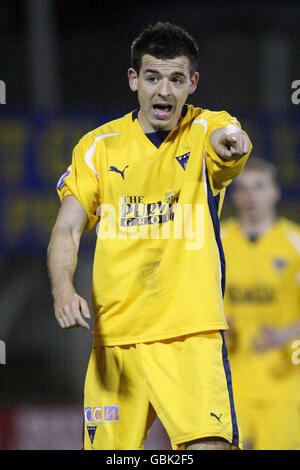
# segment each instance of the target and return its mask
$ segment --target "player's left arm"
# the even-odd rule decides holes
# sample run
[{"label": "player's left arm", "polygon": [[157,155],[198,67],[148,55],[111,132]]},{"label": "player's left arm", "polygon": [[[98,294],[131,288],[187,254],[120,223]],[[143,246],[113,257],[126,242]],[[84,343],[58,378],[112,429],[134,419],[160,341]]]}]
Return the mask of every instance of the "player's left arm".
[{"label": "player's left arm", "polygon": [[248,153],[251,145],[250,140],[246,133],[238,126],[234,125],[228,125],[228,126],[219,128],[213,131],[210,136],[210,143],[213,149],[217,155],[221,158],[225,160],[238,160]]},{"label": "player's left arm", "polygon": [[252,144],[247,134],[242,128],[237,119],[233,117],[225,111],[214,113],[208,121],[207,130],[207,136],[205,144],[205,162],[210,185],[213,193],[215,195],[228,186],[234,178],[238,176],[242,171],[252,150]]}]

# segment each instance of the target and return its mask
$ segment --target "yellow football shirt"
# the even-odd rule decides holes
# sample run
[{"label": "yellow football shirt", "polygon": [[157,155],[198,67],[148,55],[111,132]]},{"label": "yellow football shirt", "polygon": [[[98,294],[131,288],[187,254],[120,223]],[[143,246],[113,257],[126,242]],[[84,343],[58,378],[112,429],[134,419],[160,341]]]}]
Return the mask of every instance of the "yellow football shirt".
[{"label": "yellow football shirt", "polygon": [[262,328],[266,326],[277,328],[284,328],[298,321],[300,317],[300,229],[298,225],[285,219],[280,219],[264,234],[252,243],[244,233],[236,220],[231,219],[222,223],[221,231],[226,263],[226,288],[224,300],[224,308],[228,321],[232,324],[230,358],[233,379],[238,385],[239,391],[253,397],[257,396],[269,400],[275,397],[286,386],[286,393],[295,391],[295,379],[300,385],[300,370],[293,363],[291,359],[293,350],[291,344],[263,353],[255,352],[252,347],[252,343]]},{"label": "yellow football shirt", "polygon": [[145,135],[134,112],[106,124],[86,134],[74,148],[72,162],[66,173],[59,181],[57,188],[61,199],[70,194],[74,195],[85,209],[88,215],[87,230],[96,226],[97,239],[94,258],[93,281],[93,308],[95,316],[94,335],[95,344],[116,345],[153,341],[208,330],[226,329],[227,325],[223,310],[224,272],[223,253],[219,230],[219,216],[223,200],[225,188],[242,170],[250,153],[238,161],[225,161],[215,154],[208,138],[215,129],[232,124],[240,124],[226,111],[214,112],[188,105],[178,124],[158,148]]}]

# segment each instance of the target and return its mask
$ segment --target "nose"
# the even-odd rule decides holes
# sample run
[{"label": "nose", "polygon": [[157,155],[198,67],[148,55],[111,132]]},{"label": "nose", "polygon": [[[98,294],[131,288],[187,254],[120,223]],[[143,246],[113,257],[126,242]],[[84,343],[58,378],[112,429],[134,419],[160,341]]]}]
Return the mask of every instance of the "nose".
[{"label": "nose", "polygon": [[158,94],[162,97],[166,98],[167,97],[170,95],[170,89],[168,77],[167,79],[166,77],[161,80],[160,86],[158,90]]}]

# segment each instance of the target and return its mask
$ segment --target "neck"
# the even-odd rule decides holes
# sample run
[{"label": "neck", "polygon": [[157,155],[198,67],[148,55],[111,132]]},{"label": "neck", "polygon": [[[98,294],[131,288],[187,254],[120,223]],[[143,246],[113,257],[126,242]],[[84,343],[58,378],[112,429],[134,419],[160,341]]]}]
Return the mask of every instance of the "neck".
[{"label": "neck", "polygon": [[258,237],[262,235],[266,232],[272,227],[275,222],[276,218],[276,214],[273,212],[261,217],[253,218],[243,215],[242,214],[239,218],[240,225],[247,236],[254,236]]}]

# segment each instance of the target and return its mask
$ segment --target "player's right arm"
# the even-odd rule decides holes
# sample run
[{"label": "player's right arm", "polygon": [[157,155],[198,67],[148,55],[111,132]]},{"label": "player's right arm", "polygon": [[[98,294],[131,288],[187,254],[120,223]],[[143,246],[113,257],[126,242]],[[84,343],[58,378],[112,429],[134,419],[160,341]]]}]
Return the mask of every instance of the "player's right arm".
[{"label": "player's right arm", "polygon": [[72,195],[68,195],[63,199],[51,237],[48,249],[48,258],[47,256],[49,274],[54,302],[54,310],[55,316],[59,324],[63,328],[70,328],[78,326],[89,329],[89,324],[87,320],[91,318],[87,302],[76,293],[73,282],[73,278],[77,263],[77,259],[81,236],[88,221],[88,216],[85,210],[76,198]]}]

